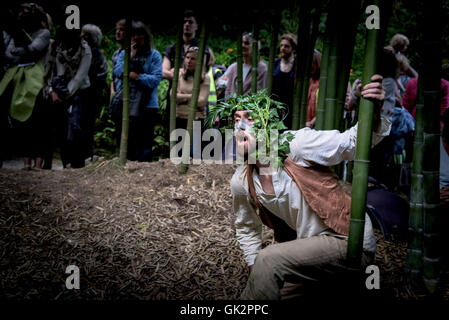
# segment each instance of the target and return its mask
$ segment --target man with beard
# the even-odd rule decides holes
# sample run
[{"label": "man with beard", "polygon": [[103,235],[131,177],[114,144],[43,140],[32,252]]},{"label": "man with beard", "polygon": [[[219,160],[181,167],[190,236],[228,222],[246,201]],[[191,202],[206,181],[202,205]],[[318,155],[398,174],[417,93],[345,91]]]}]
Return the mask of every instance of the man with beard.
[{"label": "man with beard", "polygon": [[272,92],[276,100],[284,103],[289,107],[289,112],[287,116],[283,123],[289,128],[291,128],[292,120],[291,112],[293,103],[294,81],[295,75],[295,55],[297,47],[297,37],[293,34],[285,34],[281,36],[280,49],[280,58],[276,59],[274,64]]},{"label": "man with beard", "polygon": [[[266,127],[283,127],[271,122],[278,122],[277,118],[259,119],[258,112],[248,112],[246,105],[234,112],[238,155],[243,155],[248,162],[238,167],[231,180],[231,190],[233,198],[233,206],[236,217],[235,223],[236,235],[250,274],[246,287],[242,294],[242,299],[280,299],[285,282],[300,283],[322,281],[333,279],[336,273],[346,270],[344,263],[346,255],[349,224],[351,198],[342,190],[337,176],[327,167],[335,165],[342,161],[354,159],[357,140],[357,125],[341,133],[337,130],[316,130],[306,127],[297,131],[286,131],[281,136],[279,145],[283,146],[287,138],[289,148],[282,166],[275,169],[271,163],[262,164],[260,160],[252,157],[254,147],[257,143],[253,133],[257,123],[268,123]],[[374,145],[389,134],[391,123],[386,119],[380,117],[380,109],[385,95],[381,75],[374,75],[369,83],[364,86],[361,96],[374,102],[375,106],[372,141]],[[362,264],[370,264],[373,260],[376,247],[376,241],[370,219],[366,214]],[[274,229],[274,238],[279,242],[262,249],[262,223]]]}]

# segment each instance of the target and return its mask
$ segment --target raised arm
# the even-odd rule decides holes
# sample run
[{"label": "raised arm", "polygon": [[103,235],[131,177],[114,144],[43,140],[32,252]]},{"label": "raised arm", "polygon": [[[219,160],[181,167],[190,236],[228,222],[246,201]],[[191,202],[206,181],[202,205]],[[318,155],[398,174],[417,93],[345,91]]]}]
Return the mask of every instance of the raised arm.
[{"label": "raised arm", "polygon": [[[306,128],[293,132],[295,137],[290,144],[290,152],[289,157],[295,162],[307,167],[316,164],[327,166],[335,165],[344,160],[353,160],[355,156],[358,123],[355,126],[341,133],[337,130],[323,130],[319,131]],[[381,84],[382,76],[374,75],[371,82],[363,87],[361,94],[365,99],[373,100],[374,104],[375,112],[373,128],[373,135],[372,144],[374,145],[380,142],[385,136],[389,135],[391,124],[386,118],[380,117],[380,110],[385,93]]]}]

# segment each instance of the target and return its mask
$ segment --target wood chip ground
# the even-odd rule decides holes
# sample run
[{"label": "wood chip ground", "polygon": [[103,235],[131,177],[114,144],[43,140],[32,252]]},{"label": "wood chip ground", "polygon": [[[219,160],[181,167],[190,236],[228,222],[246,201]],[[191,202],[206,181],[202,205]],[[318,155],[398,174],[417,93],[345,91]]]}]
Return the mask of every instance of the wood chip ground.
[{"label": "wood chip ground", "polygon": [[[68,169],[61,171],[26,171],[0,169],[0,299],[54,299],[58,300],[87,299],[192,299],[197,300],[238,299],[247,281],[247,269],[235,237],[234,220],[229,182],[236,165],[192,165],[186,175],[178,175],[176,166],[168,160],[150,163],[129,162],[123,169],[113,160],[92,163],[82,169]],[[405,242],[384,242],[377,231],[378,243],[376,262],[381,271],[381,293],[393,299],[424,299],[425,295],[416,294],[406,286],[403,275],[406,247]],[[65,268],[74,264],[80,268],[80,290],[67,290]],[[448,298],[447,273],[443,273],[439,297]],[[264,246],[272,243],[272,232],[264,228]]]}]

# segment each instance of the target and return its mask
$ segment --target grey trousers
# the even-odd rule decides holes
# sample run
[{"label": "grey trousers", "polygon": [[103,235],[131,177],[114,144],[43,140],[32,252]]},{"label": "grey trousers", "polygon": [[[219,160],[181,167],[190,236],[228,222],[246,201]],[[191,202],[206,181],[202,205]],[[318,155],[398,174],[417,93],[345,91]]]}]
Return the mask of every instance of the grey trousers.
[{"label": "grey trousers", "polygon": [[[306,281],[325,281],[334,278],[337,273],[347,271],[347,267],[343,264],[346,258],[347,246],[347,240],[325,235],[321,235],[303,239],[299,239],[282,243],[271,245],[261,250],[256,259],[254,266],[247,283],[246,287],[241,295],[241,299],[248,300],[279,300],[281,297],[281,290],[286,282],[291,283],[300,283]],[[367,265],[373,262],[374,254],[363,254],[362,261],[362,265]]]}]

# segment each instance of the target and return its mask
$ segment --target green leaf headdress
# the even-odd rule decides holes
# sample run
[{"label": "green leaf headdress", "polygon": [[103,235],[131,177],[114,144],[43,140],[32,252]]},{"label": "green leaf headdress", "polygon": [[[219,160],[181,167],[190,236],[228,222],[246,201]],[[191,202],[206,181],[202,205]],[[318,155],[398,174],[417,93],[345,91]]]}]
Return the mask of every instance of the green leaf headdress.
[{"label": "green leaf headdress", "polygon": [[[267,90],[263,89],[254,94],[239,96],[233,95],[226,101],[224,101],[210,109],[205,121],[205,127],[211,128],[217,116],[221,119],[227,120],[227,124],[219,129],[223,132],[227,129],[234,129],[233,115],[235,111],[246,110],[254,121],[254,130],[259,141],[264,138],[266,145],[266,157],[260,157],[260,150],[256,151],[256,159],[261,161],[262,163],[266,162],[266,158],[270,157],[270,131],[287,129],[283,122],[287,115],[288,109],[285,104],[274,100],[267,94]],[[282,144],[277,145],[273,145],[273,151],[276,156],[277,165],[282,166],[285,159],[290,151],[289,143],[295,137],[291,132],[284,135]],[[260,137],[261,133],[265,137]]]}]

